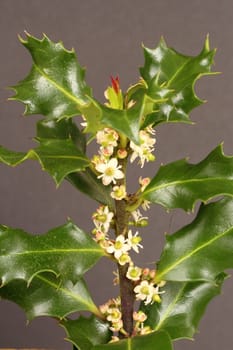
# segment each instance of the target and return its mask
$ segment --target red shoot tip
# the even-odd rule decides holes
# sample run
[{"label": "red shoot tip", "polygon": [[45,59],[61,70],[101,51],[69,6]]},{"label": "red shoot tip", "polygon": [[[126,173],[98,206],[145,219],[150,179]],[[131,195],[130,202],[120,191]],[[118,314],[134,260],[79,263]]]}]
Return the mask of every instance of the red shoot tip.
[{"label": "red shoot tip", "polygon": [[117,94],[119,94],[120,91],[119,78],[117,75],[116,78],[113,78],[111,75],[111,79],[112,87],[116,93]]}]

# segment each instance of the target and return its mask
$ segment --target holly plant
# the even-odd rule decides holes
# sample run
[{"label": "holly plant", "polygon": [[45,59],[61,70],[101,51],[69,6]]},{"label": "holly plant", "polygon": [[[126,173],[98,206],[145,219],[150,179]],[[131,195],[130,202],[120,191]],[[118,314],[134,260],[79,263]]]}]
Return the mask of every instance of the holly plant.
[{"label": "holly plant", "polygon": [[[52,175],[57,187],[65,180],[96,202],[96,209],[91,218],[93,225],[92,232],[85,232],[70,219],[63,225],[41,235],[33,235],[22,230],[0,225],[0,296],[16,303],[24,309],[29,320],[41,315],[55,318],[66,331],[68,340],[79,350],[171,350],[173,341],[183,338],[193,338],[208,303],[221,292],[222,285],[227,276],[225,271],[233,266],[233,158],[224,155],[222,145],[217,146],[206,158],[195,165],[183,159],[161,166],[152,179],[146,176],[143,169],[146,163],[156,161],[156,131],[161,123],[192,123],[189,113],[204,102],[194,93],[195,82],[203,76],[215,73],[211,71],[215,50],[210,50],[208,36],[201,51],[196,57],[183,55],[168,47],[162,38],[155,49],[143,47],[145,62],[141,68],[139,81],[122,93],[118,77],[111,77],[111,84],[105,91],[105,104],[96,100],[85,80],[85,70],[80,66],[74,50],[66,50],[61,42],[55,43],[45,35],[40,40],[26,33],[26,39],[20,38],[21,43],[31,54],[33,63],[29,75],[12,88],[15,94],[9,99],[20,101],[25,105],[25,115],[40,115],[44,117],[36,123],[35,147],[27,152],[14,151],[0,147],[0,161],[10,166],[15,166],[29,159],[38,161],[43,169]],[[135,254],[143,253],[143,228],[149,224],[147,209],[154,204],[160,205],[166,210],[180,208],[187,212],[194,210],[200,204],[196,217],[191,223],[166,237],[166,242],[159,260],[155,266],[139,266],[134,262]],[[119,287],[119,296],[108,300],[102,305],[96,305],[85,281],[85,273],[101,259],[115,263],[114,284]],[[127,175],[127,169],[133,163],[137,163],[141,172],[135,192],[129,193],[127,187],[131,179]],[[86,148],[95,142],[96,153],[88,157]],[[70,317],[74,312],[79,315],[76,319]],[[153,240],[153,226],[150,239]]]}]

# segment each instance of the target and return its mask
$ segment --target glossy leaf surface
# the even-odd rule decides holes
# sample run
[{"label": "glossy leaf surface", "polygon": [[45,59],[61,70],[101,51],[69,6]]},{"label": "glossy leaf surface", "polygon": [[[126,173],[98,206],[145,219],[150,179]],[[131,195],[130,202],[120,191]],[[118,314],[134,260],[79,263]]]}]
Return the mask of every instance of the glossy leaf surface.
[{"label": "glossy leaf surface", "polygon": [[110,350],[164,350],[172,350],[172,346],[170,338],[167,333],[163,331],[158,331],[160,332],[154,332],[147,335],[140,336],[136,336],[131,338],[124,339],[117,342],[111,343],[104,345],[95,346],[94,345],[93,350],[105,350],[103,349]]},{"label": "glossy leaf surface", "polygon": [[14,166],[18,165],[27,159],[31,159],[38,160],[41,165],[43,170],[47,171],[53,178],[58,186],[61,182],[68,174],[85,169],[90,163],[89,159],[80,151],[77,148],[72,141],[68,139],[64,140],[50,139],[41,139],[40,144],[37,148],[33,149],[26,153],[20,152],[16,152],[8,150],[3,147],[0,147],[0,161],[8,165]]},{"label": "glossy leaf surface", "polygon": [[210,281],[214,281],[217,274],[229,268],[233,268],[233,199],[225,198],[216,202],[206,205],[202,205],[195,220],[190,224],[184,227],[175,233],[167,236],[166,244],[160,260],[158,264],[157,276],[157,280],[186,281],[193,281],[197,280]]},{"label": "glossy leaf surface", "polygon": [[205,311],[207,304],[217,295],[221,293],[221,287],[226,275],[223,273],[218,275],[215,281],[211,282],[168,282],[161,290],[165,292],[161,296],[162,302],[147,306],[143,303],[140,309],[145,312],[148,317],[144,325],[148,325],[155,330],[165,330],[170,336],[174,340],[182,338],[190,338],[192,339],[197,330],[198,324]]},{"label": "glossy leaf surface", "polygon": [[88,98],[91,94],[90,88],[86,84],[85,79],[85,72],[78,62],[74,50],[69,51],[65,49],[61,42],[55,43],[50,40],[46,35],[40,40],[26,33],[26,40],[20,39],[22,43],[29,51],[33,60],[33,65],[29,74],[26,78],[13,87],[16,93],[13,99],[23,102],[26,106],[25,115],[36,114],[40,114],[52,118],[71,117],[80,114],[80,109],[84,106],[90,103]]},{"label": "glossy leaf surface", "polygon": [[3,285],[15,279],[22,279],[29,283],[34,276],[43,271],[50,271],[64,280],[71,280],[75,282],[103,256],[104,252],[96,242],[88,235],[71,222],[54,229],[43,235],[31,235],[19,229],[12,229],[5,226],[0,226],[0,278]]},{"label": "glossy leaf surface", "polygon": [[26,313],[29,320],[39,316],[49,316],[56,317],[60,319],[71,313],[79,311],[89,311],[95,314],[100,314],[87,289],[85,282],[81,279],[77,282],[73,284],[72,282],[67,280],[62,282],[52,274],[44,273],[35,276],[29,286],[28,286],[26,282],[20,279],[19,280],[15,280],[0,288],[0,297],[14,302],[20,306]]},{"label": "glossy leaf surface", "polygon": [[37,137],[40,139],[57,139],[62,140],[71,139],[75,145],[78,149],[80,151],[85,154],[86,150],[86,138],[84,133],[80,131],[78,127],[72,119],[51,120],[43,119],[37,122]]},{"label": "glossy leaf surface", "polygon": [[164,98],[165,102],[159,104],[155,104],[151,113],[145,118],[145,125],[151,124],[156,125],[162,122],[189,122],[189,115],[190,111],[204,102],[198,98],[195,93],[194,88],[196,81],[202,76],[210,73],[212,62],[216,50],[210,50],[208,38],[207,38],[203,49],[200,54],[194,57],[181,54],[166,45],[164,39],[161,39],[159,44],[155,49],[151,49],[144,47],[145,64],[140,70],[141,74],[147,85],[147,95],[154,100]]},{"label": "glossy leaf surface", "polygon": [[[37,123],[37,136],[40,140],[47,139],[51,139],[68,140],[72,140],[75,145],[81,152],[85,153],[86,149],[86,139],[84,134],[79,130],[77,126],[72,119],[63,119],[59,121],[55,120],[48,120],[44,119]],[[68,180],[75,188],[101,203],[107,205],[112,208],[113,205],[113,201],[110,195],[111,190],[109,186],[104,186],[101,180],[97,178],[96,174],[94,174],[90,168],[86,168],[85,171],[72,172],[66,176],[66,180]]]},{"label": "glossy leaf surface", "polygon": [[99,180],[95,174],[88,168],[85,169],[87,170],[69,174],[66,178],[74,187],[78,188],[78,190],[84,193],[93,199],[97,201],[102,204],[109,206],[110,209],[112,209],[114,205],[112,197],[110,195],[111,191],[111,187],[109,186],[104,186],[101,180]]},{"label": "glossy leaf surface", "polygon": [[228,195],[233,196],[233,157],[224,156],[221,145],[220,145],[208,155],[206,159],[197,164],[191,164],[184,160],[180,160],[160,167],[159,171],[146,188],[142,194],[142,197],[152,202],[160,204],[169,209],[177,208],[181,208],[187,211],[193,210],[196,201],[201,200],[205,202],[216,196],[223,195]]},{"label": "glossy leaf surface", "polygon": [[108,343],[111,339],[111,332],[109,329],[109,323],[104,322],[92,315],[91,317],[87,318],[81,316],[76,320],[65,320],[61,321],[61,325],[64,327],[67,334],[67,338],[77,349],[82,350],[91,350],[93,346]]}]

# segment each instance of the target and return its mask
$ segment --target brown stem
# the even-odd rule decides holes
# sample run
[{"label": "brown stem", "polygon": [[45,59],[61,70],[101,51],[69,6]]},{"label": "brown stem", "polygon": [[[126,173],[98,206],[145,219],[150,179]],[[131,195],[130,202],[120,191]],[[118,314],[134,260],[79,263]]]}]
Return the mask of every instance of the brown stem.
[{"label": "brown stem", "polygon": [[[120,291],[121,303],[121,307],[123,326],[124,330],[126,331],[128,335],[131,335],[133,331],[133,318],[134,304],[135,298],[133,288],[134,290],[134,285],[126,276],[129,264],[122,266],[118,264],[119,277]],[[128,230],[129,213],[126,209],[127,204],[125,200],[115,200],[116,209],[115,222],[116,236],[121,235],[127,236]],[[126,166],[127,158],[118,162],[122,165],[122,169],[126,176]],[[123,179],[118,181],[118,185],[125,184],[125,179]]]},{"label": "brown stem", "polygon": [[134,290],[134,286],[132,282],[128,279],[127,279],[126,275],[128,267],[128,264],[127,264],[123,266],[118,265],[119,277],[120,288],[121,304],[123,327],[129,336],[133,333],[133,318],[134,304],[135,298],[133,288]]}]

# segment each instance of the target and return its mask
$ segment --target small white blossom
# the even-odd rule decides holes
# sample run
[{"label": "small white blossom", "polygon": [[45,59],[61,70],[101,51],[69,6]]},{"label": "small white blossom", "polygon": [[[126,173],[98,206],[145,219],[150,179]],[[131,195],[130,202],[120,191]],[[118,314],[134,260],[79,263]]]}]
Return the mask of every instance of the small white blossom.
[{"label": "small white blossom", "polygon": [[147,200],[144,200],[141,205],[144,211],[145,211],[149,209],[150,209],[150,204],[151,202]]},{"label": "small white blossom", "polygon": [[154,146],[156,142],[156,139],[151,136],[151,130],[152,129],[148,128],[145,130],[140,130],[139,135],[140,141],[140,145],[136,145],[132,140],[130,143],[130,147],[133,151],[130,160],[132,163],[139,156],[141,167],[145,166],[144,165],[145,161],[153,161],[155,158],[153,154],[152,153],[154,150]]},{"label": "small white blossom", "polygon": [[114,185],[113,190],[110,195],[111,195],[112,198],[116,200],[121,200],[125,198],[126,196],[126,189],[125,185],[121,185],[119,186],[115,186]]},{"label": "small white blossom", "polygon": [[148,219],[148,217],[146,217],[142,216],[141,211],[140,213],[139,209],[136,210],[132,212],[131,213],[132,216],[134,221],[136,224],[140,224],[140,222],[145,221],[149,220]]},{"label": "small white blossom", "polygon": [[129,230],[128,233],[128,241],[127,239],[128,244],[132,250],[133,249],[136,253],[139,253],[139,247],[142,248],[144,247],[140,244],[140,243],[142,239],[139,235],[138,237],[138,231],[133,235],[131,230]]},{"label": "small white blossom", "polygon": [[99,231],[104,231],[102,232],[107,233],[109,229],[111,221],[114,215],[114,213],[109,211],[109,210],[108,206],[100,206],[97,210],[93,215],[92,218],[94,223],[96,227]]},{"label": "small white blossom", "polygon": [[118,262],[121,266],[123,266],[128,263],[131,263],[131,259],[129,255],[126,253],[124,253],[119,257]]},{"label": "small white blossom", "polygon": [[113,325],[109,327],[110,330],[114,332],[116,332],[120,331],[123,327],[123,322],[124,321],[120,320],[111,324]]},{"label": "small white blossom", "polygon": [[117,146],[117,141],[119,137],[118,133],[114,130],[109,128],[104,128],[104,129],[97,132],[96,136],[96,140],[98,144],[105,148],[110,146],[115,147]]},{"label": "small white blossom", "polygon": [[113,323],[115,323],[119,321],[120,320],[121,320],[122,315],[119,309],[117,308],[111,307],[113,308],[109,308],[107,312],[108,316],[107,315],[107,320]]},{"label": "small white blossom", "polygon": [[139,280],[141,275],[142,269],[136,266],[132,265],[131,266],[130,265],[126,274],[126,277],[131,280],[136,281],[138,281]]},{"label": "small white blossom", "polygon": [[133,318],[134,320],[139,322],[142,323],[147,319],[147,316],[143,311],[139,310],[138,312],[134,311],[133,316]]},{"label": "small white blossom", "polygon": [[107,186],[108,185],[112,182],[115,184],[116,183],[116,179],[121,179],[124,177],[124,173],[120,170],[121,166],[117,164],[119,163],[118,162],[116,158],[113,158],[109,160],[109,161],[96,164],[96,166],[95,167],[98,172],[103,173],[97,177],[102,179],[103,184]]},{"label": "small white blossom", "polygon": [[155,293],[155,290],[154,285],[145,280],[143,280],[139,285],[134,288],[134,292],[136,293],[136,299],[139,300],[143,300],[146,305],[152,302],[153,302],[153,297]]},{"label": "small white blossom", "polygon": [[118,260],[121,256],[121,255],[126,253],[126,252],[130,250],[130,247],[127,241],[123,235],[118,235],[115,241],[115,242],[110,245],[109,246],[106,250],[108,253],[113,254],[114,254],[114,257]]}]

